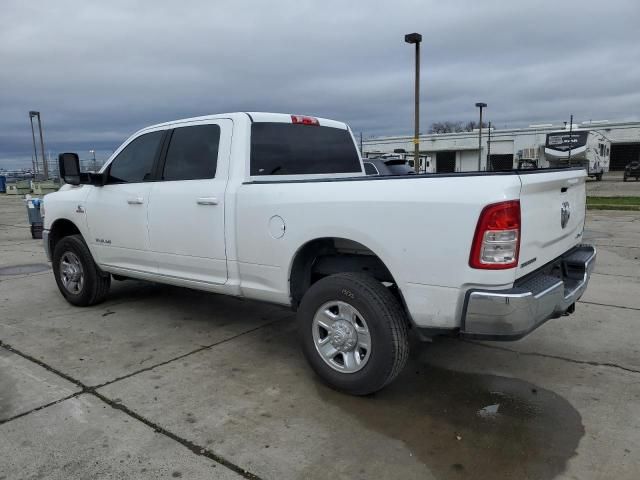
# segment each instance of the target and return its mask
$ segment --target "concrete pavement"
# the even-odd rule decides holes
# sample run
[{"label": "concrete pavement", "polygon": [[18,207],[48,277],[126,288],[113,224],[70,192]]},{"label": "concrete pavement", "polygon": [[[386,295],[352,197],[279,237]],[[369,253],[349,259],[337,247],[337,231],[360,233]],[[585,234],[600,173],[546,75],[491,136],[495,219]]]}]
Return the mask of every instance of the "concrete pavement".
[{"label": "concrete pavement", "polygon": [[594,179],[587,179],[587,195],[594,196],[602,196],[606,197],[615,196],[640,196],[640,181],[635,181],[635,179],[630,179],[626,182],[623,182],[623,172],[619,171],[609,172],[605,174],[602,181],[597,181]]},{"label": "concrete pavement", "polygon": [[[640,470],[640,213],[590,211],[585,240],[599,245],[599,260],[590,286],[574,315],[551,321],[524,339],[514,343],[480,342],[440,339],[429,345],[415,344],[408,367],[393,384],[370,398],[346,397],[327,388],[314,377],[298,349],[292,313],[286,308],[136,281],[116,282],[106,303],[86,309],[72,308],[61,298],[50,270],[0,275],[0,478],[245,478],[296,479],[335,478],[638,479]],[[39,241],[31,240],[22,201],[0,195],[0,268],[46,264]]]}]

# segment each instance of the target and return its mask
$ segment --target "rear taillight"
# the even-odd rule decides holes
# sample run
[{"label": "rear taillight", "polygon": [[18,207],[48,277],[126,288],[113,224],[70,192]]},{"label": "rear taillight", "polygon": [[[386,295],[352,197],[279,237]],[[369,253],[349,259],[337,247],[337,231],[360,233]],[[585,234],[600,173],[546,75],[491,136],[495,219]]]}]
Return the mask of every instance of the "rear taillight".
[{"label": "rear taillight", "polygon": [[483,269],[508,269],[517,266],[518,259],[521,229],[520,202],[516,200],[497,203],[486,206],[481,213],[477,225],[471,250],[469,263],[472,268]]},{"label": "rear taillight", "polygon": [[298,124],[309,125],[318,126],[320,125],[318,119],[313,117],[308,116],[296,115],[291,115],[292,123],[294,124]]}]

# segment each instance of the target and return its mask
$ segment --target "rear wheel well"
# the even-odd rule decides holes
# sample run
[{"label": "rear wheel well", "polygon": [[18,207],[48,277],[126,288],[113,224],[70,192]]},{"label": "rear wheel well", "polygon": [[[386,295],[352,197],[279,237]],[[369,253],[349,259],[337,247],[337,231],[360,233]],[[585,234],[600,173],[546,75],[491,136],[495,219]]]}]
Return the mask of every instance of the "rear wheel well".
[{"label": "rear wheel well", "polygon": [[50,251],[54,252],[56,244],[63,238],[72,235],[81,235],[81,233],[74,223],[72,221],[65,219],[59,219],[54,222],[50,230],[49,237],[49,243]]},{"label": "rear wheel well", "polygon": [[299,249],[294,259],[290,274],[290,294],[293,307],[297,308],[307,290],[317,281],[327,276],[339,273],[354,272],[366,273],[388,286],[393,294],[397,295],[403,306],[405,305],[395,281],[387,267],[375,253],[365,246],[357,242],[341,238],[330,237],[317,239],[309,242]]}]

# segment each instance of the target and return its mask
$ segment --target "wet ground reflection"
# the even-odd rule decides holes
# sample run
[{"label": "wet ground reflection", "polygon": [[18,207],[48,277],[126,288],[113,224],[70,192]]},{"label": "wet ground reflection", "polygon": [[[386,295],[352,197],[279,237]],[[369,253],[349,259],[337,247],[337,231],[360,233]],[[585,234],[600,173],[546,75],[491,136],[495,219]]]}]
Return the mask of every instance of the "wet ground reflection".
[{"label": "wet ground reflection", "polygon": [[437,478],[512,479],[516,478],[551,479],[564,471],[568,460],[573,456],[584,431],[580,415],[565,399],[554,393],[521,380],[490,375],[463,373],[430,366],[413,360],[403,374],[390,386],[373,396],[366,398],[347,397],[324,389],[319,389],[325,400],[342,408],[369,429],[402,441]]}]

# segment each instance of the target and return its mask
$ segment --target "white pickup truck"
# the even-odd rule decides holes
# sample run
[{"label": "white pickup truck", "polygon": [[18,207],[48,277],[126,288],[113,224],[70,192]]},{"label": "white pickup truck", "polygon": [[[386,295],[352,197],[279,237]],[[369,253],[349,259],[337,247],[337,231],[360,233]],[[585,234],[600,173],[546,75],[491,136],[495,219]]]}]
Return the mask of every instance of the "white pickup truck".
[{"label": "white pickup truck", "polygon": [[567,169],[367,177],[351,131],[345,123],[306,116],[266,113],[234,113],[186,119],[152,126],[133,134],[112,156],[98,173],[80,173],[77,154],[60,154],[60,173],[69,185],[45,197],[44,244],[62,295],[75,306],[98,304],[108,295],[111,279],[136,278],[287,305],[297,310],[300,340],[307,360],[318,375],[334,388],[354,394],[367,394],[382,388],[397,376],[408,358],[408,336],[412,330],[423,341],[442,334],[496,340],[519,339],[547,320],[570,313],[585,290],[595,262],[595,248],[581,244],[585,218],[585,170]]}]

